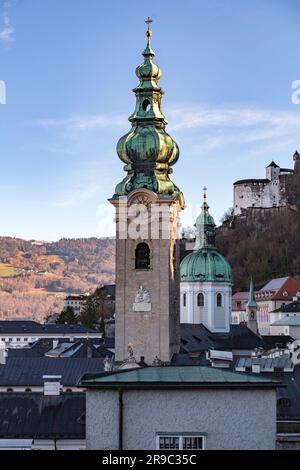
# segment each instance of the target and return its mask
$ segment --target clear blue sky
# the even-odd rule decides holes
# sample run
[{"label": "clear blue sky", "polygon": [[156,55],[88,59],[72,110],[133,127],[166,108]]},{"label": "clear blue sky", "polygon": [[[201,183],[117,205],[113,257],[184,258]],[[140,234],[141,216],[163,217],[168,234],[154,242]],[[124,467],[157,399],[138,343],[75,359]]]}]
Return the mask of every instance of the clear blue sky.
[{"label": "clear blue sky", "polygon": [[[174,169],[173,179],[185,194],[186,202],[195,208],[201,201],[202,187],[206,184],[212,213],[218,221],[226,209],[232,205],[232,183],[237,179],[264,176],[264,167],[273,159],[282,167],[291,167],[294,150],[300,147],[300,107],[291,103],[291,83],[300,78],[299,34],[300,2],[296,0],[153,0],[149,2],[137,0],[0,0],[0,79],[7,83],[7,104],[0,106],[1,211],[0,234],[31,239],[57,240],[61,237],[82,237],[112,235],[114,230],[110,205],[106,201],[124,174],[115,150],[118,138],[129,130],[128,116],[133,112],[135,100],[131,90],[137,83],[134,68],[142,62],[141,54],[145,44],[145,19],[149,14],[154,19],[152,45],[156,53],[156,62],[163,70],[161,84],[164,90],[163,109],[169,121],[168,131],[180,145],[181,157]],[[196,212],[186,209],[185,225],[191,224]]]}]

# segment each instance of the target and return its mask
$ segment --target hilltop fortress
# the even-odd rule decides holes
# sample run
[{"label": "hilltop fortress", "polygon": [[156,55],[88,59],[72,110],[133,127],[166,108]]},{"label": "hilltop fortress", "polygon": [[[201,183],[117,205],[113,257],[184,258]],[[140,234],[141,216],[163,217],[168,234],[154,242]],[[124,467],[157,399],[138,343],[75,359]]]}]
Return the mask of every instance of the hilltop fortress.
[{"label": "hilltop fortress", "polygon": [[270,208],[291,207],[300,204],[300,155],[297,150],[293,156],[294,164],[294,169],[280,168],[273,160],[266,168],[266,179],[247,179],[234,182],[234,215],[239,216],[249,209],[256,208],[265,209]]}]

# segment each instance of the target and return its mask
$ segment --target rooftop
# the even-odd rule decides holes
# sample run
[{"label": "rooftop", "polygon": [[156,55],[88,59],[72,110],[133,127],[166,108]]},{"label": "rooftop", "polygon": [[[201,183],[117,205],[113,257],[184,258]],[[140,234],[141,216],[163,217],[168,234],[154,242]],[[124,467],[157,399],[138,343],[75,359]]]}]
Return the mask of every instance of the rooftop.
[{"label": "rooftop", "polygon": [[275,168],[279,168],[279,167],[273,160],[267,167],[267,168],[271,167]]},{"label": "rooftop", "polygon": [[300,326],[300,315],[294,314],[296,315],[288,315],[272,323],[272,326]]},{"label": "rooftop", "polygon": [[267,283],[264,287],[259,290],[261,291],[276,291],[281,288],[282,288],[289,278],[290,277],[282,277],[284,278],[279,278],[273,279]]},{"label": "rooftop", "polygon": [[290,303],[282,305],[278,308],[273,311],[272,314],[273,312],[290,313],[300,313],[300,301],[295,301]]},{"label": "rooftop", "polygon": [[234,325],[230,325],[230,333],[215,333],[211,332],[202,324],[181,324],[181,353],[194,353],[204,351],[211,349],[224,350],[231,350],[236,349],[247,350],[251,350],[255,348],[264,348],[265,344],[263,340],[244,324]]},{"label": "rooftop", "polygon": [[81,325],[75,324],[76,325],[41,324],[34,321],[24,320],[19,320],[17,321],[0,321],[0,335],[3,334],[50,334],[54,335],[56,334],[93,333],[101,334],[98,331]]},{"label": "rooftop", "polygon": [[280,278],[274,279],[268,282],[260,291],[256,292],[256,299],[257,301],[261,300],[265,300],[267,298],[271,300],[292,300],[296,296],[300,295],[300,283],[297,279],[290,277]]},{"label": "rooftop", "polygon": [[262,184],[266,184],[270,183],[270,180],[268,179],[245,179],[243,180],[239,180],[234,183],[234,185],[243,184],[251,183]]},{"label": "rooftop", "polygon": [[41,439],[85,439],[85,395],[81,393],[68,393],[57,396],[45,396],[39,393],[18,393],[0,394],[0,439],[24,439],[28,438]]},{"label": "rooftop", "polygon": [[81,381],[81,385],[85,387],[108,388],[117,388],[122,387],[134,389],[155,386],[155,387],[180,388],[219,387],[225,388],[230,387],[241,388],[274,387],[278,386],[280,382],[255,375],[242,374],[221,369],[202,366],[166,366],[164,367],[147,367],[135,369],[110,372],[106,372],[101,374],[89,374],[82,377]]},{"label": "rooftop", "polygon": [[260,372],[272,372],[276,369],[288,370],[288,371],[292,372],[294,367],[292,360],[288,355],[283,355],[278,357],[273,358],[265,357],[249,357],[245,358],[241,357],[238,360],[235,365],[236,370],[251,369],[253,365],[260,365]]},{"label": "rooftop", "polygon": [[19,386],[43,386],[44,382],[43,375],[62,375],[61,384],[65,386],[75,386],[83,374],[101,372],[104,370],[103,358],[61,358],[39,357],[8,357],[5,364],[0,364],[0,386],[4,387]]}]

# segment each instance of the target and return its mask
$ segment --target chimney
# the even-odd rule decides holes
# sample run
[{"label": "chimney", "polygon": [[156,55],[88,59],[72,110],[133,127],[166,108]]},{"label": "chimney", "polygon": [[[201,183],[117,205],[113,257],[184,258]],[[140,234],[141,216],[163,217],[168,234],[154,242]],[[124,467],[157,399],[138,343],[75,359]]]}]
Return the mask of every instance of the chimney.
[{"label": "chimney", "polygon": [[44,384],[44,395],[47,396],[59,396],[62,388],[61,383],[62,376],[60,375],[45,375],[43,376]]},{"label": "chimney", "polygon": [[0,341],[0,365],[5,365],[6,363],[7,354],[6,347],[5,343],[2,341]]},{"label": "chimney", "polygon": [[260,364],[252,364],[252,373],[260,373],[261,369],[260,371]]}]

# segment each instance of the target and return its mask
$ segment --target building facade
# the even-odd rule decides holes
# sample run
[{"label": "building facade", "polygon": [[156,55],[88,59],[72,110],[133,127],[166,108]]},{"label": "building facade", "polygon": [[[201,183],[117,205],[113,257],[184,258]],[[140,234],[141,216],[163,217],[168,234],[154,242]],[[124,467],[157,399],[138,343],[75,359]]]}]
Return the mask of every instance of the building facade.
[{"label": "building facade", "polygon": [[78,316],[81,314],[83,306],[85,305],[85,303],[89,296],[85,295],[70,295],[65,298],[65,308],[71,307],[76,315]]},{"label": "building facade", "polygon": [[4,342],[8,348],[22,348],[27,347],[31,344],[41,339],[51,338],[52,339],[62,339],[75,340],[81,338],[102,338],[102,333],[93,329],[76,324],[77,325],[47,324],[41,324],[34,321],[24,320],[18,320],[16,321],[0,321],[0,341]]},{"label": "building facade", "polygon": [[126,178],[117,185],[114,196],[110,201],[116,209],[116,313],[115,317],[116,341],[116,362],[122,362],[127,355],[128,346],[132,347],[136,358],[143,356],[150,365],[156,356],[165,361],[170,361],[173,354],[179,350],[180,339],[179,334],[179,237],[178,216],[184,205],[183,195],[176,185],[170,180],[171,168],[179,158],[179,150],[177,144],[165,131],[167,121],[161,110],[161,101],[163,92],[158,83],[162,73],[153,60],[155,55],[150,43],[151,32],[148,26],[146,48],[143,53],[144,61],[135,71],[141,83],[134,89],[136,97],[136,109],[129,119],[132,125],[131,131],[120,139],[117,146],[118,157],[125,163]]},{"label": "building facade", "polygon": [[250,208],[266,208],[291,206],[300,203],[300,154],[296,151],[293,157],[294,161],[294,169],[288,169],[280,168],[277,164],[272,161],[266,168],[266,179],[246,179],[234,182],[234,215],[238,216],[242,214],[243,210]]},{"label": "building facade", "polygon": [[264,335],[270,335],[270,325],[275,322],[279,318],[277,310],[292,302],[296,298],[300,297],[300,283],[297,279],[289,277],[280,278],[274,279],[269,282],[261,289],[255,293],[255,298],[258,308],[257,316],[259,332]]},{"label": "building facade", "polygon": [[265,378],[240,374],[216,368],[195,366],[167,367],[151,367],[115,372],[93,378],[83,377],[81,382],[87,389],[87,416],[86,441],[88,450],[240,450],[246,449],[260,450],[275,449],[276,437],[276,383]]}]

